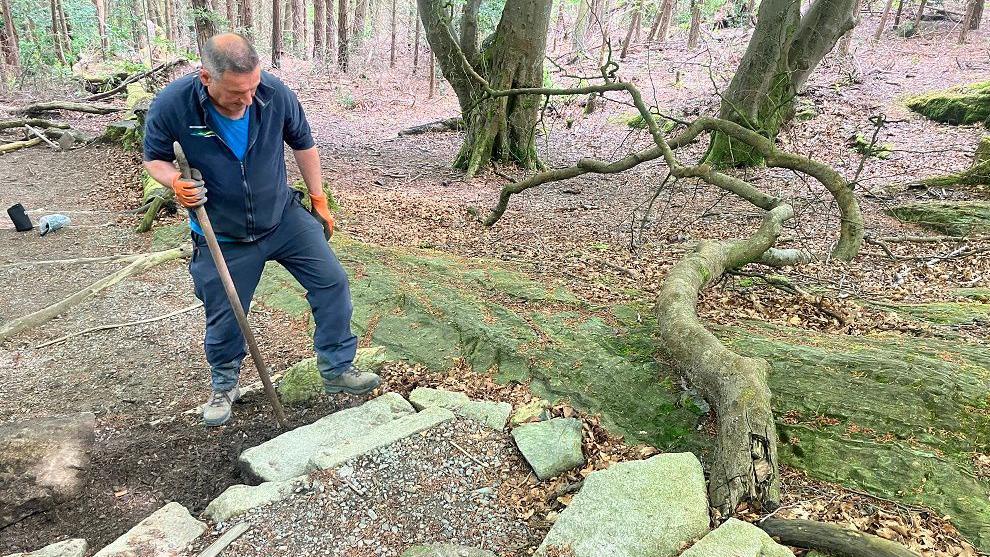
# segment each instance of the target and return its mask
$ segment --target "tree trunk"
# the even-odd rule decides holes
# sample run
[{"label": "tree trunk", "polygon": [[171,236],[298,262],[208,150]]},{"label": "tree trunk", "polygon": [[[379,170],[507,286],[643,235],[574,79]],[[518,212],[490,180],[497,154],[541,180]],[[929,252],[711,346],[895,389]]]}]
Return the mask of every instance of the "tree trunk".
[{"label": "tree trunk", "polygon": [[[764,0],[761,4],[756,28],[738,68],[723,97],[720,113],[721,118],[733,121],[772,139],[776,137],[782,125],[794,116],[794,98],[809,76],[828,52],[832,50],[839,38],[854,26],[855,18],[853,8],[857,0],[817,0],[802,17],[799,3],[789,0]],[[762,157],[751,147],[717,133],[713,138],[706,160],[716,166],[747,166],[762,163]]]},{"label": "tree trunk", "polygon": [[361,44],[363,38],[363,34],[365,29],[368,12],[368,0],[356,0],[352,30],[351,32],[355,47]]},{"label": "tree trunk", "polygon": [[415,30],[413,50],[413,74],[415,75],[418,69],[420,46],[421,23],[420,22],[418,12],[418,5],[415,8],[415,16],[414,20],[415,24]]},{"label": "tree trunk", "polygon": [[875,34],[874,37],[874,41],[879,41],[882,35],[884,29],[889,18],[889,15],[893,4],[893,0],[887,0],[887,1]]},{"label": "tree trunk", "polygon": [[[465,141],[453,166],[463,169],[469,177],[493,161],[512,161],[531,169],[539,166],[535,145],[535,131],[541,97],[529,95],[491,98],[484,95],[482,86],[465,69],[459,48],[450,28],[442,0],[417,0],[427,38],[443,73],[457,95],[467,130]],[[485,78],[493,90],[542,86],[544,58],[552,4],[551,0],[507,0],[494,36],[486,42],[490,43],[478,57],[480,62],[473,69]]]},{"label": "tree trunk", "polygon": [[3,55],[3,61],[8,65],[14,67],[19,66],[20,53],[19,50],[18,38],[14,24],[10,4],[10,0],[0,0],[0,11],[3,17],[3,26],[0,30],[0,49]]},{"label": "tree trunk", "polygon": [[624,60],[628,53],[628,49],[633,37],[634,32],[638,25],[642,10],[642,3],[641,1],[634,7],[630,23],[620,54],[620,60]]},{"label": "tree trunk", "polygon": [[825,554],[850,557],[919,557],[919,554],[897,543],[853,529],[834,524],[798,519],[782,519],[770,517],[756,524],[778,542],[786,545],[816,550]]},{"label": "tree trunk", "polygon": [[394,69],[396,62],[396,46],[397,24],[397,0],[392,0],[391,11],[391,33],[390,56],[390,67]]},{"label": "tree trunk", "polygon": [[67,65],[66,49],[68,45],[65,44],[61,30],[61,25],[59,7],[57,0],[50,0],[49,4],[50,8],[52,22],[51,31],[54,49],[56,57],[60,64]]},{"label": "tree trunk", "polygon": [[225,0],[225,4],[227,25],[227,30],[232,31],[236,29],[237,25],[237,19],[236,15],[237,11],[236,7],[235,0]]},{"label": "tree trunk", "polygon": [[985,0],[976,0],[974,6],[974,10],[972,15],[970,19],[970,30],[976,30],[980,28],[982,18],[985,4]]},{"label": "tree trunk", "polygon": [[249,36],[253,36],[254,34],[253,0],[241,0],[240,9],[240,28]]},{"label": "tree trunk", "polygon": [[283,49],[282,5],[281,0],[274,0],[272,3],[272,34],[271,45],[272,67],[278,69],[280,65]]},{"label": "tree trunk", "polygon": [[586,39],[591,10],[590,7],[590,0],[579,0],[579,5],[572,38],[573,48],[578,55],[583,55],[586,50]]},{"label": "tree trunk", "polygon": [[435,92],[435,78],[436,74],[435,61],[435,56],[431,47],[430,52],[429,75],[429,83],[428,98],[433,99]]},{"label": "tree trunk", "polygon": [[213,13],[209,5],[207,0],[190,0],[194,10],[194,22],[198,49],[201,54],[207,40],[214,35],[218,33],[214,22],[214,18],[209,16]]},{"label": "tree trunk", "polygon": [[659,20],[659,38],[660,42],[664,42],[668,39],[670,26],[673,17],[673,13],[676,5],[676,0],[664,0],[661,9]]},{"label": "tree trunk", "polygon": [[481,0],[466,0],[463,7],[460,25],[460,46],[461,50],[467,59],[473,64],[477,64],[478,48],[478,37],[479,33],[478,20],[478,16]]},{"label": "tree trunk", "polygon": [[302,54],[305,59],[307,39],[305,11],[305,6],[302,0],[291,0],[292,10],[292,26],[294,53]]},{"label": "tree trunk", "polygon": [[750,501],[763,510],[772,510],[779,503],[780,481],[776,445],[776,426],[770,404],[771,394],[766,380],[771,368],[765,359],[743,357],[726,348],[698,319],[696,307],[700,290],[721,277],[724,272],[758,260],[772,247],[781,231],[782,223],[794,215],[791,206],[783,205],[770,210],[757,233],[749,239],[732,241],[705,241],[669,271],[657,297],[659,333],[664,349],[677,369],[707,401],[714,411],[718,428],[712,460],[708,491],[711,506],[717,509],[722,517],[731,516],[740,502]]},{"label": "tree trunk", "polygon": [[691,21],[687,49],[692,49],[696,48],[700,36],[701,18],[701,14],[700,7],[696,0],[692,0],[691,5]]},{"label": "tree trunk", "polygon": [[[93,0],[97,21],[97,29],[100,42],[100,48],[101,56],[103,60],[107,59],[109,47],[108,43],[107,26],[107,21],[106,0]],[[166,26],[167,29],[167,21]]]},{"label": "tree trunk", "polygon": [[[840,56],[848,56],[851,44],[851,43],[855,33],[855,28],[860,24],[861,18],[862,0],[857,0],[853,9],[853,15],[855,20],[853,28],[846,32],[839,41],[838,49]],[[922,0],[922,5],[923,5],[926,0]]]},{"label": "tree trunk", "polygon": [[900,24],[902,13],[904,5],[904,0],[898,0],[898,6],[895,14],[894,25],[893,24],[894,30],[898,28]]},{"label": "tree trunk", "polygon": [[917,32],[924,14],[924,11],[927,5],[927,0],[920,0],[919,7],[916,16],[914,20],[914,28],[916,32]]},{"label": "tree trunk", "polygon": [[338,36],[338,64],[340,69],[345,72],[348,70],[349,62],[348,53],[349,55],[349,43],[348,38],[349,34],[348,19],[348,0],[339,0],[339,5],[337,22]]},{"label": "tree trunk", "polygon": [[314,10],[313,56],[314,60],[321,61],[325,58],[325,45],[327,26],[326,0],[313,0]]},{"label": "tree trunk", "polygon": [[958,44],[965,44],[967,41],[967,34],[971,27],[975,12],[976,12],[977,0],[969,0],[966,5],[965,16],[961,26],[958,40]]}]

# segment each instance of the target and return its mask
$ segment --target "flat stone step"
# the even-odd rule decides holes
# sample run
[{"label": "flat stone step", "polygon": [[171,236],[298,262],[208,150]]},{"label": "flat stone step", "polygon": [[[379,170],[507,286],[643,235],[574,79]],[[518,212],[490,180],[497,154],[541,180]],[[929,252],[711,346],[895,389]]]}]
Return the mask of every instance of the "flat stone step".
[{"label": "flat stone step", "polygon": [[430,407],[440,407],[445,408],[460,416],[480,422],[493,429],[498,430],[503,430],[512,412],[512,407],[509,403],[490,401],[471,401],[465,393],[424,387],[418,387],[410,393],[409,400],[418,411]]},{"label": "flat stone step", "polygon": [[348,439],[337,445],[323,447],[321,452],[312,457],[307,468],[309,471],[326,469],[338,466],[349,460],[393,443],[447,421],[453,420],[455,416],[450,410],[437,407],[429,407],[420,412],[404,416],[396,420],[378,426],[370,431],[365,435]]},{"label": "flat stone step", "polygon": [[239,484],[228,487],[223,493],[209,503],[203,514],[214,522],[225,522],[232,518],[244,513],[253,508],[285,499],[291,496],[297,487],[303,484],[305,477],[294,478],[294,479],[272,482],[265,482],[255,486]]},{"label": "flat stone step", "polygon": [[751,524],[734,518],[730,519],[704,537],[683,553],[680,557],[724,557],[730,555],[734,557],[794,557],[793,553],[787,548],[775,542],[766,532]]},{"label": "flat stone step", "polygon": [[206,524],[193,518],[185,507],[175,502],[171,502],[143,520],[113,542],[95,554],[94,557],[132,557],[140,555],[179,555],[187,545],[203,534],[207,528]]},{"label": "flat stone step", "polygon": [[311,424],[297,428],[259,445],[243,451],[239,459],[242,470],[248,477],[264,482],[270,482],[288,480],[305,474],[311,458],[345,442],[366,436],[376,427],[414,413],[413,407],[398,393],[387,393],[357,407],[346,409],[327,416]]},{"label": "flat stone step", "polygon": [[709,530],[708,504],[705,480],[700,462],[692,453],[660,454],[646,460],[617,463],[604,470],[591,473],[569,506],[561,513],[535,554],[542,557],[561,554],[553,551],[562,548],[569,548],[573,557],[672,557],[678,554],[682,546],[704,536]]},{"label": "flat stone step", "polygon": [[41,549],[26,553],[18,553],[10,554],[4,557],[84,557],[88,549],[88,545],[85,539],[70,539],[63,541],[51,544]]}]

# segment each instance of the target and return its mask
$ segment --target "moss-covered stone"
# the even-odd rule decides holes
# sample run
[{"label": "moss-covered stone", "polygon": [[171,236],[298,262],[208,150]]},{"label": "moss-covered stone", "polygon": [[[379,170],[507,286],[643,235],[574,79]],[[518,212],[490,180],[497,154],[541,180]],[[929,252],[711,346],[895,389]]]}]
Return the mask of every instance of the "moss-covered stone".
[{"label": "moss-covered stone", "polygon": [[990,304],[976,301],[972,302],[941,302],[906,304],[881,304],[885,308],[936,325],[965,325],[983,322],[990,322]]},{"label": "moss-covered stone", "polygon": [[[316,358],[312,357],[301,361],[286,370],[277,387],[281,400],[287,404],[292,404],[307,401],[324,393],[323,383],[316,364]],[[381,347],[370,347],[368,348],[359,348],[354,361],[354,365],[366,371],[379,371],[386,360],[385,348]]]},{"label": "moss-covered stone", "polygon": [[915,223],[927,228],[949,235],[959,236],[990,231],[990,202],[977,201],[947,202],[933,202],[913,203],[892,208],[886,212],[902,222]]},{"label": "moss-covered stone", "polygon": [[[606,425],[632,442],[648,442],[664,450],[688,449],[704,453],[710,442],[697,432],[701,407],[681,402],[677,377],[658,359],[652,312],[647,302],[594,309],[563,290],[528,279],[500,262],[447,256],[433,251],[373,247],[340,236],[333,246],[350,275],[355,308],[354,328],[362,337],[387,348],[390,358],[408,359],[444,371],[459,357],[479,372],[491,371],[502,381],[528,381],[537,395],[555,401],[564,398],[581,410],[602,414]],[[900,501],[928,505],[951,517],[965,534],[984,548],[990,547],[990,534],[985,518],[990,515],[990,485],[974,476],[970,455],[990,444],[990,346],[972,341],[873,335],[860,337],[819,335],[798,329],[753,324],[745,328],[716,329],[716,334],[741,354],[766,357],[772,362],[771,389],[782,436],[781,459],[813,475]],[[259,293],[259,303],[282,306],[294,299],[304,303],[302,290],[281,268],[267,268]],[[927,319],[955,322],[961,313],[915,307]]]},{"label": "moss-covered stone", "polygon": [[983,82],[912,96],[906,99],[905,103],[909,109],[935,121],[955,125],[980,124],[990,125],[990,82]]}]

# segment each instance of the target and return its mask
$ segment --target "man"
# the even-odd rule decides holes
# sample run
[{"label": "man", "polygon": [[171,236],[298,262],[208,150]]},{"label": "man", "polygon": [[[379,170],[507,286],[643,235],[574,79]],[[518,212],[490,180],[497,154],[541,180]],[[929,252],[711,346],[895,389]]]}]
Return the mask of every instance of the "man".
[{"label": "man", "polygon": [[[302,108],[295,94],[274,76],[262,71],[255,48],[242,36],[230,33],[211,37],[202,50],[202,70],[174,81],[155,98],[147,117],[144,145],[145,168],[156,181],[171,186],[179,203],[190,209],[205,204],[244,309],[248,308],[266,261],[275,260],[284,266],[307,291],[315,322],[314,346],[319,370],[327,393],[365,394],[379,385],[380,377],[353,367],[357,341],[350,329],[352,309],[347,275],[327,244],[334,224],[323,189],[319,156]],[[203,410],[205,424],[214,426],[226,423],[231,418],[231,405],[239,397],[238,375],[245,352],[245,343],[198,224],[190,210],[190,225],[194,251],[189,267],[197,297],[204,302],[206,318],[205,353],[212,370],[212,393]],[[316,219],[300,204],[300,196],[287,186],[284,145],[288,143],[308,189]],[[173,141],[179,141],[197,179],[183,179],[173,163]]]}]

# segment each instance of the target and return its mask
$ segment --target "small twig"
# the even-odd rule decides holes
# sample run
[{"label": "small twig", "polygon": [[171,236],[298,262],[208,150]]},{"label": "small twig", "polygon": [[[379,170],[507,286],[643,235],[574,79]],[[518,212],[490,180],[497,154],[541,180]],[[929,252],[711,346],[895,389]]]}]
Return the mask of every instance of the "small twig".
[{"label": "small twig", "polygon": [[198,555],[201,557],[217,557],[232,543],[251,528],[249,522],[242,522],[229,529],[219,538]]},{"label": "small twig", "polygon": [[357,485],[353,481],[348,478],[340,476],[343,481],[347,484],[350,489],[354,491],[357,495],[363,498],[365,495],[364,491]]},{"label": "small twig", "polygon": [[57,151],[61,151],[61,147],[46,137],[43,132],[32,126],[28,124],[23,125],[27,130],[40,139],[49,145],[53,150]]},{"label": "small twig", "polygon": [[488,464],[485,463],[472,455],[468,452],[462,447],[452,440],[448,440],[452,446],[459,450],[462,453],[480,466],[487,468]]},{"label": "small twig", "polygon": [[34,348],[38,349],[62,342],[69,339],[96,331],[107,330],[143,324],[159,321],[202,307],[202,301],[197,303],[161,316],[139,320],[98,326],[71,333],[35,346]]}]

